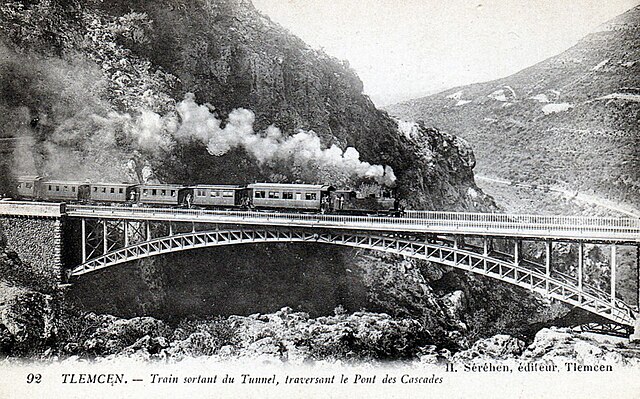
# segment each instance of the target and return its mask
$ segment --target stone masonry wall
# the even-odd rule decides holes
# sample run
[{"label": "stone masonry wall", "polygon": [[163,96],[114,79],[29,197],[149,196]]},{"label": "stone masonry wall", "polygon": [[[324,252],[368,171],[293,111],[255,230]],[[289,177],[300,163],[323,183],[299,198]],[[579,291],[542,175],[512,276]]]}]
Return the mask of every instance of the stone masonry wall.
[{"label": "stone masonry wall", "polygon": [[48,282],[62,282],[62,221],[58,218],[38,218],[0,215],[0,246],[6,246],[7,250],[16,252],[24,264],[28,265],[34,273],[34,278],[41,279]]}]

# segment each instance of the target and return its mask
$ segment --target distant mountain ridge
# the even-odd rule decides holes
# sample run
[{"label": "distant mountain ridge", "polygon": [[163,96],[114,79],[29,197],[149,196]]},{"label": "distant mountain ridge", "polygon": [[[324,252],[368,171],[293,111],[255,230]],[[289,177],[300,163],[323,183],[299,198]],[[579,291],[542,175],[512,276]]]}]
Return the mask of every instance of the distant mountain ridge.
[{"label": "distant mountain ridge", "polygon": [[521,181],[563,185],[568,188],[595,193],[616,200],[632,203],[640,203],[640,136],[637,129],[640,116],[640,30],[640,7],[635,7],[601,26],[568,50],[508,77],[489,82],[458,87],[430,96],[386,107],[389,114],[410,120],[423,120],[427,124],[467,139],[474,149],[477,159],[476,173]]}]

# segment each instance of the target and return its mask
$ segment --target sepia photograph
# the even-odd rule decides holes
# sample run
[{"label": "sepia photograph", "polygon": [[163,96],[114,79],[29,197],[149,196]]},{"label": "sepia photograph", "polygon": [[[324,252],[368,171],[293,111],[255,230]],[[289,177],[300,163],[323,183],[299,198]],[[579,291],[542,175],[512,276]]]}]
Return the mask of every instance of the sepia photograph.
[{"label": "sepia photograph", "polygon": [[391,398],[640,397],[640,0],[448,0],[1,0],[0,15],[0,398],[179,398]]}]

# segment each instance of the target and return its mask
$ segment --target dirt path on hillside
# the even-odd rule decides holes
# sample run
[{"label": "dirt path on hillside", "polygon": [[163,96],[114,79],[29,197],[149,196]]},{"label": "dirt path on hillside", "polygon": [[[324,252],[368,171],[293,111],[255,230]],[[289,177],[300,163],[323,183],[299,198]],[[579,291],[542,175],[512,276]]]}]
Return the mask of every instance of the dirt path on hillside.
[{"label": "dirt path on hillside", "polygon": [[580,203],[584,203],[598,206],[627,216],[636,217],[640,217],[640,209],[634,207],[630,205],[618,203],[598,196],[581,193],[577,191],[568,190],[557,186],[535,185],[525,183],[515,182],[500,178],[475,175],[476,179],[497,184],[538,190],[545,192],[554,192],[561,193],[566,199]]}]

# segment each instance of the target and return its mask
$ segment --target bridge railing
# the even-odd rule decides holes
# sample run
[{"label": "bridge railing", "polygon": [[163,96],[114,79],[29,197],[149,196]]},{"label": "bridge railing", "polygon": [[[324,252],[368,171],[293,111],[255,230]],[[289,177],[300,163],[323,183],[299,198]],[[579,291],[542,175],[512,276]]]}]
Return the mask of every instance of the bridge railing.
[{"label": "bridge railing", "polygon": [[514,214],[478,213],[450,212],[426,211],[417,211],[409,210],[405,212],[408,218],[415,218],[433,219],[460,222],[472,222],[510,224],[516,223],[522,225],[565,227],[600,228],[624,228],[640,230],[640,219],[631,218],[596,217],[574,216],[540,215]]},{"label": "bridge railing", "polygon": [[183,209],[110,206],[67,205],[67,213],[120,215],[134,215],[174,216],[179,217],[188,216],[205,219],[209,216],[216,218],[238,218],[246,220],[281,221],[293,221],[347,225],[412,226],[470,228],[529,231],[547,231],[609,233],[636,235],[640,238],[640,219],[568,216],[523,215],[507,214],[446,212],[428,211],[409,211],[401,217],[367,216],[359,216],[323,214],[223,210]]}]

